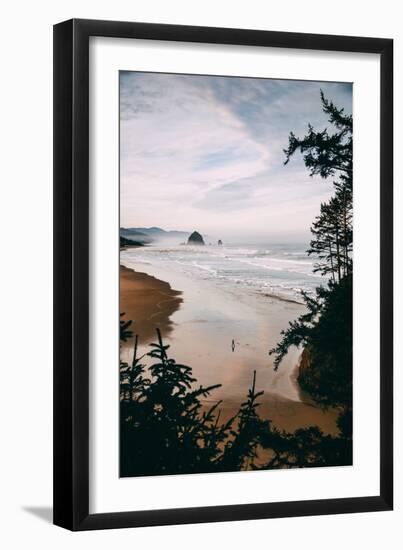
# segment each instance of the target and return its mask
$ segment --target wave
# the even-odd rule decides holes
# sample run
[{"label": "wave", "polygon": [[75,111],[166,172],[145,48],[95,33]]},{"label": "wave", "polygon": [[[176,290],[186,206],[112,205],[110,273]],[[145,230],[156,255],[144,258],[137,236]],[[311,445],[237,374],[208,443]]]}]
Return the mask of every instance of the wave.
[{"label": "wave", "polygon": [[309,258],[305,252],[305,245],[292,245],[258,246],[254,245],[246,246],[181,246],[173,247],[151,246],[123,251],[122,254],[136,262],[154,265],[160,269],[176,269],[189,276],[215,280],[218,284],[242,286],[246,289],[251,289],[294,299],[301,300],[301,291],[313,293],[323,276],[313,272],[314,258]]}]

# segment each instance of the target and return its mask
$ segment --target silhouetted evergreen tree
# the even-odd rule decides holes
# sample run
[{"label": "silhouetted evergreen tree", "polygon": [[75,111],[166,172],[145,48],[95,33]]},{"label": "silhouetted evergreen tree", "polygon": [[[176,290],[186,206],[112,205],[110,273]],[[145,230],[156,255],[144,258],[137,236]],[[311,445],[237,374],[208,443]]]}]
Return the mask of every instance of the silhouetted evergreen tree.
[{"label": "silhouetted evergreen tree", "polygon": [[287,164],[294,153],[299,150],[303,155],[304,162],[309,171],[311,176],[315,175],[319,175],[323,178],[327,178],[336,174],[341,173],[352,182],[353,162],[352,149],[353,137],[352,139],[353,123],[352,116],[344,114],[344,109],[338,109],[333,103],[324,97],[323,91],[321,91],[321,99],[323,112],[329,116],[329,121],[334,127],[334,132],[330,134],[326,128],[322,131],[316,132],[311,124],[308,124],[308,134],[302,139],[296,137],[294,133],[290,131],[288,148],[284,150],[286,157],[285,164]]},{"label": "silhouetted evergreen tree", "polygon": [[311,230],[314,237],[311,242],[308,252],[309,255],[314,254],[319,260],[314,266],[314,272],[319,272],[324,275],[330,275],[332,282],[340,282],[342,278],[352,272],[352,200],[343,200],[343,196],[347,192],[343,189],[326,203],[322,203],[320,214],[313,223]]},{"label": "silhouetted evergreen tree", "polygon": [[326,435],[316,426],[306,428],[302,428],[290,433],[276,429],[273,429],[262,436],[262,446],[272,451],[272,457],[261,469],[316,467],[352,465],[352,446],[351,437],[347,437],[342,433],[337,437]]},{"label": "silhouetted evergreen tree", "polygon": [[328,115],[334,131],[330,134],[327,129],[317,132],[312,126],[308,124],[308,134],[300,139],[290,132],[288,148],[284,150],[286,157],[285,164],[287,164],[296,151],[300,151],[311,176],[318,175],[325,179],[332,176],[339,177],[333,183],[335,190],[334,196],[326,203],[322,203],[320,214],[315,220],[311,229],[313,235],[308,254],[314,254],[319,258],[314,270],[330,277],[333,282],[340,282],[341,278],[352,272],[352,186],[353,162],[352,153],[353,139],[352,134],[353,128],[352,115],[344,115],[344,109],[337,109],[333,103],[325,98],[321,90],[321,98],[323,111]]},{"label": "silhouetted evergreen tree", "polygon": [[256,371],[254,371],[252,385],[248,392],[247,400],[241,404],[239,412],[237,416],[238,424],[236,429],[231,430],[231,438],[226,445],[222,459],[223,471],[242,470],[245,466],[249,469],[253,468],[255,460],[257,456],[257,448],[261,441],[262,434],[266,431],[270,431],[270,421],[264,421],[258,416],[257,409],[260,404],[256,401],[264,392],[256,392],[255,388],[256,380]]},{"label": "silhouetted evergreen tree", "polygon": [[[260,426],[255,410],[257,406],[256,399],[263,392],[255,393],[255,377],[247,399],[236,416],[224,423],[219,423],[218,402],[206,411],[202,411],[202,398],[208,398],[210,393],[221,385],[193,387],[196,381],[192,376],[192,368],[178,363],[167,355],[168,345],[164,345],[160,332],[157,330],[158,342],[151,344],[151,351],[144,356],[137,357],[137,336],[135,342],[132,365],[121,362],[120,369],[120,439],[121,476],[156,475],[238,470],[243,468],[246,460],[253,458],[258,442],[257,431]],[[147,369],[143,362],[146,357],[155,361]],[[233,428],[234,422],[239,427]]]},{"label": "silhouetted evergreen tree", "polygon": [[[256,372],[254,372],[251,387],[237,414],[224,423],[220,422],[219,401],[207,410],[203,409],[202,402],[218,385],[207,387],[197,386],[190,367],[179,364],[167,355],[169,347],[162,342],[161,333],[157,331],[158,342],[151,345],[152,351],[138,358],[138,336],[134,338],[133,360],[130,365],[124,362],[120,362],[120,471],[122,476],[133,476],[236,471],[250,469],[306,467],[351,464],[351,416],[345,413],[339,417],[340,437],[325,436],[316,426],[290,433],[274,428],[269,420],[262,420],[258,413],[258,399],[264,393],[256,391]],[[272,457],[267,464],[260,466],[255,463],[259,448],[267,448]],[[148,358],[155,360],[147,368],[145,362]]]},{"label": "silhouetted evergreen tree", "polygon": [[316,299],[305,295],[305,301],[308,311],[290,324],[288,329],[284,331],[282,341],[270,352],[275,354],[275,370],[279,367],[281,361],[291,345],[301,346],[308,351],[304,368],[300,368],[298,380],[302,388],[309,393],[320,405],[331,406],[351,407],[352,402],[352,275],[343,278],[340,283],[331,283],[327,289],[318,287]]},{"label": "silhouetted evergreen tree", "polygon": [[[314,220],[311,230],[313,236],[308,253],[316,256],[318,260],[313,269],[330,278],[327,287],[317,287],[315,296],[302,294],[308,311],[290,324],[288,329],[282,332],[282,339],[270,353],[275,355],[275,370],[279,367],[282,359],[292,345],[304,347],[303,360],[300,367],[298,379],[300,386],[310,394],[316,402],[323,406],[335,406],[341,408],[338,423],[341,434],[339,438],[326,437],[316,428],[300,430],[291,435],[277,434],[287,452],[285,457],[277,448],[272,464],[285,464],[289,459],[297,465],[344,463],[351,463],[352,443],[352,246],[353,239],[352,218],[353,161],[352,157],[353,129],[352,117],[325,98],[321,91],[322,107],[333,127],[333,134],[326,129],[318,132],[309,124],[307,136],[301,139],[290,133],[288,148],[284,150],[287,164],[294,153],[300,151],[311,176],[318,175],[325,178],[337,176],[337,180],[333,182],[335,193],[329,201],[322,204],[319,216]],[[299,451],[307,450],[308,456],[302,459]]]},{"label": "silhouetted evergreen tree", "polygon": [[[120,319],[120,341],[127,341],[133,334],[131,330],[129,328],[132,323],[131,319],[126,321],[122,319]],[[121,312],[120,317],[122,317],[126,314]]]}]

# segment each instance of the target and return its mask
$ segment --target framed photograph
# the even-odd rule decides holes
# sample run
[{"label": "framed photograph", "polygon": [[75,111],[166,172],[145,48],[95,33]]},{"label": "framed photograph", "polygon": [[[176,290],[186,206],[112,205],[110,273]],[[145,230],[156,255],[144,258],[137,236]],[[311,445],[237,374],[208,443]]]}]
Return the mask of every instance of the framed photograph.
[{"label": "framed photograph", "polygon": [[393,505],[392,382],[393,320],[393,207],[393,41],[386,39],[72,19],[54,26],[54,524],[73,530],[81,530],[391,510]]}]

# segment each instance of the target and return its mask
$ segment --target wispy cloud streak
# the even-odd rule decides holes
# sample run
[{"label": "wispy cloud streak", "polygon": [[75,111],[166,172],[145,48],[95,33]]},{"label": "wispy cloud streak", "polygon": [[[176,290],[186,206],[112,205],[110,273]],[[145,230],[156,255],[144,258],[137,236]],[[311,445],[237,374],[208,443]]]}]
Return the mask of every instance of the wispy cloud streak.
[{"label": "wispy cloud streak", "polygon": [[307,234],[310,222],[330,192],[331,182],[322,182],[309,178],[301,160],[297,158],[285,168],[283,149],[287,144],[289,131],[304,134],[308,122],[322,128],[329,124],[321,111],[319,92],[321,88],[337,104],[351,112],[352,88],[349,84],[308,82],[127,72],[121,72],[120,79],[121,184],[121,224],[127,226],[157,225],[173,229],[198,229],[211,235],[221,234],[225,237],[259,239],[281,236],[293,238]]}]

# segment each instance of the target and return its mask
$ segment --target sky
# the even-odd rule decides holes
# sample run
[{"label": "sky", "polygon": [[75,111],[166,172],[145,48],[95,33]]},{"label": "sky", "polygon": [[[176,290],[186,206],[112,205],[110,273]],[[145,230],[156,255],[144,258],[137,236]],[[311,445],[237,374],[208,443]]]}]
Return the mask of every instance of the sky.
[{"label": "sky", "polygon": [[343,107],[348,114],[352,113],[352,84],[336,83],[132,72],[122,71],[120,77],[120,226],[125,227],[143,227],[158,226],[168,230],[198,231],[212,238],[221,238],[229,242],[277,242],[286,241],[305,242],[309,240],[309,228],[320,207],[320,203],[328,199],[332,191],[332,181],[310,176],[298,152],[285,167],[283,149],[287,147],[290,130],[300,137],[305,135],[309,122],[318,130],[331,126],[321,109],[320,90],[339,107]]}]

